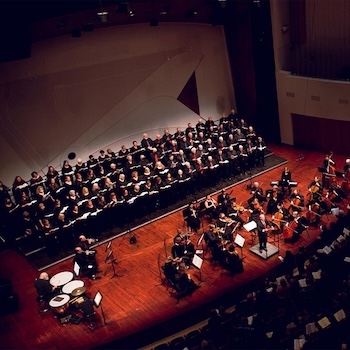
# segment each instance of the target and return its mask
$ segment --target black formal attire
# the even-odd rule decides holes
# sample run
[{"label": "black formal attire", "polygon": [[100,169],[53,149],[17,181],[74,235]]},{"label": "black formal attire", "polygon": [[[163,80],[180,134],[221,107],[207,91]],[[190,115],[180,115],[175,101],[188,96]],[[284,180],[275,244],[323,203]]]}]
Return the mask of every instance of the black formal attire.
[{"label": "black formal attire", "polygon": [[282,192],[285,193],[285,189],[287,188],[288,189],[288,193],[290,196],[291,192],[291,186],[289,184],[292,180],[291,172],[288,170],[287,172],[283,171],[281,175],[281,180],[280,184],[282,189]]},{"label": "black formal attire", "polygon": [[259,242],[259,247],[260,253],[262,250],[266,250],[267,241],[268,233],[267,235],[268,231],[267,230],[269,225],[267,221],[262,222],[260,219],[257,222],[257,227]]},{"label": "black formal attire", "polygon": [[38,278],[38,279],[35,280],[34,285],[38,295],[39,296],[43,297],[44,300],[48,302],[49,301],[54,297],[56,293],[53,291],[53,287],[48,280]]},{"label": "black formal attire", "polygon": [[91,278],[92,277],[97,273],[97,265],[96,261],[95,254],[87,254],[84,252],[80,253],[76,253],[74,260],[78,265],[79,265],[81,274],[86,275]]}]

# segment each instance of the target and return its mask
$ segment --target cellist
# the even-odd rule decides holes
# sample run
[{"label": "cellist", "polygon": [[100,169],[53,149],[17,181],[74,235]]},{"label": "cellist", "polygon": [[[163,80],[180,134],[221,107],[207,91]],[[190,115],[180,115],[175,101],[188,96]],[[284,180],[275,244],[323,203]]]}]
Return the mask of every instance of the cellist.
[{"label": "cellist", "polygon": [[313,200],[316,197],[318,197],[322,195],[323,189],[322,185],[318,176],[315,176],[313,181],[309,184],[308,189],[307,199],[309,202]]},{"label": "cellist", "polygon": [[294,211],[300,212],[301,210],[304,206],[304,196],[300,193],[298,189],[294,189],[294,190],[291,196],[291,201],[290,206],[288,209],[290,214],[292,215]]}]

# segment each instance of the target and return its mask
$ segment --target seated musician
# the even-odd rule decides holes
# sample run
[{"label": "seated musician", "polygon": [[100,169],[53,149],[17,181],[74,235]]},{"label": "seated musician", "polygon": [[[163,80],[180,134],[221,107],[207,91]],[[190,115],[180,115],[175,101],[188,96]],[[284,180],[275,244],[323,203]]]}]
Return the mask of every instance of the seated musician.
[{"label": "seated musician", "polygon": [[323,191],[323,187],[320,180],[318,176],[315,176],[313,181],[309,184],[308,188],[308,192],[307,197],[308,201],[310,201],[316,197],[317,197],[321,196]]},{"label": "seated musician", "polygon": [[219,216],[219,217],[215,224],[216,228],[220,229],[219,230],[219,235],[225,240],[232,241],[232,239],[231,230],[234,229],[230,227],[232,220],[228,219],[225,215],[224,213],[220,213]]},{"label": "seated musician", "polygon": [[171,249],[171,252],[173,259],[182,259],[185,253],[184,254],[185,248],[184,241],[181,237],[177,236],[176,238],[175,236],[175,240],[174,244]]},{"label": "seated musician", "polygon": [[90,250],[91,244],[95,243],[96,241],[95,239],[91,238],[86,238],[86,236],[84,235],[80,235],[79,238],[79,244],[78,242],[77,247],[81,247],[84,252]]},{"label": "seated musician", "polygon": [[293,213],[295,211],[299,212],[303,209],[304,205],[304,196],[300,193],[298,189],[294,189],[294,190],[291,196],[291,200],[289,209],[290,213]]},{"label": "seated musician", "polygon": [[249,207],[250,217],[250,221],[253,220],[255,221],[258,220],[259,215],[263,213],[265,213],[264,212],[263,208],[258,199],[259,198],[254,198],[254,200],[250,203]]},{"label": "seated musician", "polygon": [[217,211],[216,213],[217,206],[217,202],[209,195],[207,195],[205,200],[204,202],[205,210],[205,214],[209,216],[210,218],[210,220],[217,217]]},{"label": "seated musician", "polygon": [[176,268],[176,261],[170,256],[165,260],[165,263],[162,267],[163,272],[167,280],[168,279],[171,283],[175,284],[178,278],[178,272]]},{"label": "seated musician", "polygon": [[244,220],[239,216],[248,209],[246,209],[243,206],[237,205],[236,200],[236,198],[233,198],[231,202],[231,206],[228,209],[227,214],[228,218],[232,220],[237,223],[238,221],[240,224],[240,226],[243,226],[244,222]]},{"label": "seated musician", "polygon": [[307,212],[306,216],[309,221],[309,225],[317,227],[318,226],[320,222],[322,209],[321,210],[321,205],[318,199],[312,199],[308,204],[307,208],[308,212]]},{"label": "seated musician", "polygon": [[192,295],[192,294],[199,286],[192,280],[190,275],[186,273],[186,267],[179,265],[178,276],[177,283],[175,284],[176,288],[177,291],[182,294],[188,295]]},{"label": "seated musician", "polygon": [[269,192],[267,196],[269,198],[268,200],[266,213],[268,214],[272,214],[277,211],[277,205],[282,202],[283,196],[281,192],[278,188],[278,186],[274,185],[272,191]]},{"label": "seated musician", "polygon": [[214,224],[210,224],[209,226],[209,230],[205,232],[204,237],[204,239],[208,247],[211,249],[217,245],[220,240],[216,232],[216,229]]},{"label": "seated musician", "polygon": [[88,250],[85,251],[80,247],[79,246],[75,248],[75,253],[74,262],[75,262],[79,265],[81,273],[88,276],[88,277],[92,279],[96,279],[97,268],[97,264],[95,254]]},{"label": "seated musician", "polygon": [[190,236],[186,236],[185,238],[184,245],[184,254],[182,258],[185,263],[187,266],[191,266],[193,257],[194,257],[195,253],[195,247],[193,243],[191,241]]},{"label": "seated musician", "polygon": [[287,166],[285,166],[283,171],[281,175],[281,180],[280,184],[283,194],[285,193],[287,187],[288,193],[288,195],[291,195],[291,185],[289,184],[292,180],[292,177],[291,172]]},{"label": "seated musician", "polygon": [[242,259],[239,256],[239,255],[235,249],[234,245],[230,244],[230,245],[226,251],[225,249],[225,259],[223,262],[223,268],[227,269],[232,274],[241,273],[244,271]]},{"label": "seated musician", "polygon": [[51,299],[57,294],[58,290],[57,291],[57,286],[52,286],[49,281],[49,276],[46,272],[42,272],[39,276],[34,282],[34,286],[37,292],[38,296],[42,297],[47,302]]},{"label": "seated musician", "polygon": [[277,209],[273,214],[271,218],[273,223],[274,221],[278,227],[282,228],[283,226],[282,224],[285,222],[289,221],[291,217],[291,215],[288,210],[288,209],[283,206],[283,203],[279,202],[281,203],[277,203]]},{"label": "seated musician", "polygon": [[258,199],[259,203],[265,202],[266,201],[266,197],[264,196],[264,192],[262,188],[260,187],[259,182],[254,182],[251,188],[251,192],[252,196],[248,201],[249,205],[256,197]]}]

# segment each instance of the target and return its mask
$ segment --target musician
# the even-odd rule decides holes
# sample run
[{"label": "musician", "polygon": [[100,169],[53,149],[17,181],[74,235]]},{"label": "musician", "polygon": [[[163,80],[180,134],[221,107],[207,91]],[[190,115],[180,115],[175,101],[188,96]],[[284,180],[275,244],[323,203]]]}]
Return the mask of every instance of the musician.
[{"label": "musician", "polygon": [[91,154],[90,156],[89,154],[88,161],[86,163],[87,167],[90,169],[94,170],[95,168],[98,164],[98,160]]},{"label": "musician", "polygon": [[185,254],[185,244],[184,246],[185,241],[182,237],[178,236],[176,236],[174,240],[174,244],[171,249],[171,252],[173,259],[177,259],[175,258],[182,259]]},{"label": "musician", "polygon": [[185,237],[184,244],[184,251],[183,260],[187,266],[191,266],[193,257],[194,257],[195,253],[195,247],[193,243],[191,241],[190,236],[186,235]]},{"label": "musician", "polygon": [[247,162],[248,170],[250,170],[253,168],[254,168],[257,158],[257,149],[255,145],[252,140],[248,138],[247,140],[246,149],[248,157],[247,158]]},{"label": "musician", "polygon": [[306,216],[309,221],[309,225],[317,227],[319,225],[321,216],[321,205],[318,199],[312,199],[308,204],[307,209],[308,211],[306,215]]},{"label": "musician", "polygon": [[224,213],[220,213],[219,216],[219,217],[215,224],[216,228],[219,229],[219,233],[221,237],[225,239],[225,240],[232,241],[231,229],[230,227],[232,223],[232,220],[228,219],[225,215]]},{"label": "musician", "polygon": [[267,251],[267,243],[268,231],[272,229],[273,229],[273,227],[271,223],[267,221],[264,214],[260,214],[259,216],[259,220],[257,222],[257,227],[259,242],[259,252],[262,253],[262,249],[263,250]]},{"label": "musician", "polygon": [[200,219],[198,218],[198,214],[193,202],[191,203],[190,203],[188,207],[184,210],[183,215],[188,227],[193,230],[197,233],[200,227]]},{"label": "musician", "polygon": [[262,188],[259,183],[260,182],[256,182],[258,181],[254,182],[251,188],[251,192],[252,196],[248,201],[249,205],[256,197],[258,199],[259,203],[265,202],[266,200],[265,195],[264,197],[264,192]]},{"label": "musician", "polygon": [[330,174],[334,174],[335,166],[335,161],[333,161],[332,156],[333,156],[333,152],[330,152],[330,153],[326,155],[323,161],[322,166],[322,167],[326,173]]},{"label": "musician", "polygon": [[290,198],[291,198],[291,200],[289,210],[291,214],[295,211],[300,212],[304,206],[304,197],[300,192],[298,189],[294,189],[294,190]]},{"label": "musician", "polygon": [[63,163],[63,165],[61,169],[62,173],[62,179],[65,179],[66,176],[70,176],[72,181],[73,181],[73,176],[74,172],[72,166],[70,165],[68,160],[64,160]]},{"label": "musician", "polygon": [[291,189],[290,182],[292,181],[292,177],[291,172],[287,166],[285,166],[283,171],[281,175],[281,180],[280,185],[282,189],[282,192],[285,193],[286,187],[288,190],[288,195],[291,195]]},{"label": "musician", "polygon": [[92,238],[86,238],[86,236],[84,235],[80,235],[79,237],[79,241],[77,245],[77,247],[81,247],[84,252],[90,250],[91,245],[96,242],[96,240]]},{"label": "musician", "polygon": [[170,256],[165,260],[165,264],[162,267],[163,272],[167,280],[168,279],[171,283],[175,284],[178,278],[178,272],[176,268],[176,261]]},{"label": "musician", "polygon": [[45,272],[41,272],[38,278],[34,281],[34,286],[37,292],[38,296],[43,297],[44,301],[49,302],[59,291],[57,287],[58,286],[52,286],[49,281],[50,280],[49,275]]},{"label": "musician", "polygon": [[238,222],[239,222],[241,227],[242,225],[243,227],[244,221],[240,216],[246,210],[243,206],[237,205],[236,201],[236,197],[231,200],[231,205],[228,209],[227,214],[228,218],[232,220],[237,223]]},{"label": "musician", "polygon": [[216,231],[216,228],[214,224],[210,224],[209,226],[209,230],[205,232],[204,237],[204,239],[208,247],[211,249],[212,249],[219,244],[218,243],[220,240],[218,236],[215,231]]},{"label": "musician", "polygon": [[279,191],[278,186],[274,185],[272,190],[268,195],[269,200],[268,200],[266,213],[268,214],[272,214],[277,211],[277,208],[278,204],[282,203],[283,194]]},{"label": "musician", "polygon": [[217,211],[216,213],[217,206],[217,202],[209,195],[207,195],[204,202],[205,210],[205,214],[209,216],[211,220],[217,216]]},{"label": "musician", "polygon": [[313,181],[309,184],[308,189],[309,193],[308,191],[307,199],[310,201],[316,197],[317,197],[321,196],[323,191],[323,187],[318,176],[315,176]]},{"label": "musician", "polygon": [[22,194],[22,193],[26,193],[28,196],[29,194],[28,188],[27,190],[28,185],[23,179],[21,176],[16,176],[12,185],[12,190],[14,198],[15,198],[16,204],[19,204],[21,200]]},{"label": "musician", "polygon": [[229,194],[224,190],[222,190],[220,194],[218,196],[218,211],[221,213],[227,214],[227,211],[231,204],[230,194]]},{"label": "musician", "polygon": [[228,270],[231,274],[241,273],[244,271],[242,259],[239,256],[233,244],[230,244],[227,250],[225,250],[225,255],[223,263],[223,267]]},{"label": "musician", "polygon": [[97,264],[95,254],[88,250],[85,251],[80,247],[79,246],[75,248],[75,253],[74,262],[75,262],[79,265],[81,273],[88,276],[88,277],[92,279],[96,279],[97,268]]}]

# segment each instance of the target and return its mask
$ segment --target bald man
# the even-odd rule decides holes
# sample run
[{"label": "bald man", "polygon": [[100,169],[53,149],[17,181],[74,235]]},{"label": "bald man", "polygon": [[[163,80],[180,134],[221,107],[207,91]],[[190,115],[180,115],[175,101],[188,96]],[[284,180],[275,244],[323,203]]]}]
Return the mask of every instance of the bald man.
[{"label": "bald man", "polygon": [[36,288],[38,295],[43,297],[45,301],[49,301],[56,293],[55,292],[57,288],[57,286],[52,286],[49,281],[49,277],[47,273],[43,271],[35,281],[34,286]]}]

